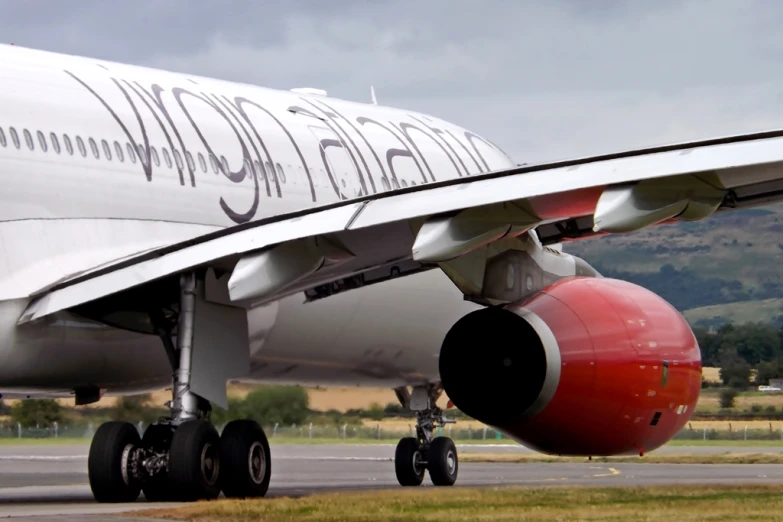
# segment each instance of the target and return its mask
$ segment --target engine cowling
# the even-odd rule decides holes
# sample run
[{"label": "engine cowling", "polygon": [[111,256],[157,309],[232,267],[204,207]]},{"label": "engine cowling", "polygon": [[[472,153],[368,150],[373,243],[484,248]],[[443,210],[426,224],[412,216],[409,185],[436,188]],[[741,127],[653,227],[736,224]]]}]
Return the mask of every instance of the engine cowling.
[{"label": "engine cowling", "polygon": [[549,454],[594,456],[642,454],[666,443],[688,422],[698,400],[701,384],[701,358],[698,344],[687,322],[669,303],[649,290],[621,280],[575,277],[561,280],[521,303],[478,310],[460,319],[447,334],[441,348],[439,363],[443,389],[458,409],[475,419],[498,429],[527,446]]}]

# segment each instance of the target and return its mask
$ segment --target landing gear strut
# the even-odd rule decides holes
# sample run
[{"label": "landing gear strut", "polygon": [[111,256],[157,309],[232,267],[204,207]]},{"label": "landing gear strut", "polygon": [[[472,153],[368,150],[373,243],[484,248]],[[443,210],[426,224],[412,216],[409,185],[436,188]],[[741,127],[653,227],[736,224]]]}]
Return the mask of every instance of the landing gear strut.
[{"label": "landing gear strut", "polygon": [[456,482],[458,471],[458,457],[454,442],[448,437],[433,437],[435,430],[455,421],[444,417],[443,412],[435,403],[443,391],[438,386],[414,387],[411,394],[406,388],[395,389],[397,396],[403,406],[415,411],[417,416],[416,437],[407,437],[400,440],[395,451],[395,471],[399,484],[403,486],[418,486],[422,484],[425,470],[429,472],[432,483],[437,486],[451,486]]},{"label": "landing gear strut", "polygon": [[168,404],[172,415],[148,427],[142,438],[134,425],[123,422],[108,422],[98,428],[91,444],[88,460],[89,483],[98,502],[134,502],[142,491],[148,501],[185,501],[216,499],[221,491],[229,498],[260,497],[266,495],[271,475],[270,448],[263,429],[256,421],[242,420],[229,422],[220,436],[209,420],[211,404],[191,391],[191,366],[193,350],[197,282],[195,274],[181,275],[179,312],[176,321],[176,349],[171,339],[174,326],[156,325],[174,367],[172,400]]}]

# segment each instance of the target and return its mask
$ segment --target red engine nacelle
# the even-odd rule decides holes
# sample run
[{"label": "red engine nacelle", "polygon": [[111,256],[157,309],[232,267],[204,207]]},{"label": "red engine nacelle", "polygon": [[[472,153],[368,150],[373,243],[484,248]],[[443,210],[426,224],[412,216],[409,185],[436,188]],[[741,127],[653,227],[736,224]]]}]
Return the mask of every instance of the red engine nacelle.
[{"label": "red engine nacelle", "polygon": [[558,281],[526,301],[516,304],[479,310],[460,319],[447,334],[441,349],[439,365],[443,388],[456,407],[468,415],[502,431],[527,446],[549,454],[593,456],[644,453],[663,445],[682,429],[695,408],[701,385],[701,357],[696,339],[684,318],[669,303],[650,291],[628,282],[613,279],[572,277]]}]

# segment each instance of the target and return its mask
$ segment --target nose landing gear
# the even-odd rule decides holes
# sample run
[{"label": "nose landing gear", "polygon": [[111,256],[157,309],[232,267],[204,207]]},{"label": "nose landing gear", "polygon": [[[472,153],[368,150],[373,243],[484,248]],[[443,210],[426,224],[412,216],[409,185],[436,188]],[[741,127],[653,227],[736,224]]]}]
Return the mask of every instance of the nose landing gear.
[{"label": "nose landing gear", "polygon": [[416,430],[416,437],[407,437],[400,440],[395,451],[395,472],[400,486],[418,486],[422,484],[425,470],[429,472],[430,479],[435,486],[451,486],[456,482],[459,467],[456,447],[451,438],[439,436],[434,438],[435,430],[455,421],[444,417],[443,412],[435,403],[442,393],[440,387],[430,386],[414,387],[412,393],[408,392],[407,388],[395,389],[397,396],[403,406],[416,412],[417,419]]}]

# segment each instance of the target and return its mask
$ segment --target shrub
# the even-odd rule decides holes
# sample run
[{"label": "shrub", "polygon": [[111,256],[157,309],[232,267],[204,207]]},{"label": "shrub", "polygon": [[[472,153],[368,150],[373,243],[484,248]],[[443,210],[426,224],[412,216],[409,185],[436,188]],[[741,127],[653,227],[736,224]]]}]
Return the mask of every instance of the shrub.
[{"label": "shrub", "polygon": [[735,404],[735,399],[738,394],[737,390],[733,388],[728,388],[721,390],[719,397],[720,408],[733,408]]}]

